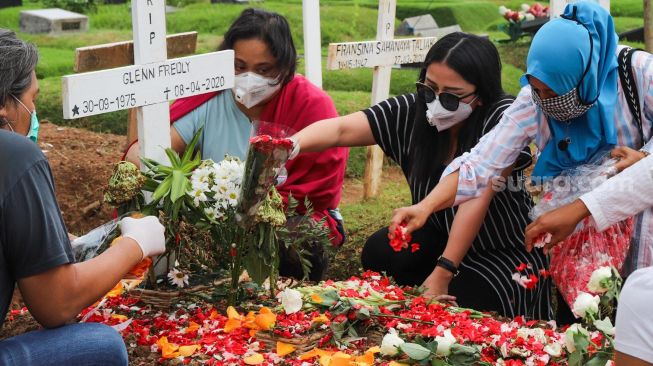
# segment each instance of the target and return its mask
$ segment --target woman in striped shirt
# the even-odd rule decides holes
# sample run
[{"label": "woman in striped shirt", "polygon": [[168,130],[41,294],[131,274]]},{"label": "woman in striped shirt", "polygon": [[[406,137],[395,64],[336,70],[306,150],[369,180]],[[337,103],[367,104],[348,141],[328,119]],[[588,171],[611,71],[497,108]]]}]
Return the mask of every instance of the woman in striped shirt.
[{"label": "woman in striped shirt", "polygon": [[[480,138],[494,127],[514,98],[505,94],[501,85],[501,65],[497,50],[489,40],[463,33],[454,33],[444,37],[433,46],[427,55],[417,86],[417,92],[391,98],[363,111],[313,124],[294,136],[302,152],[318,151],[335,146],[360,146],[378,144],[388,156],[400,166],[409,184],[413,203],[420,202],[436,184],[447,163],[470,149]],[[428,295],[455,300],[462,306],[497,312],[506,316],[524,315],[530,318],[546,319],[550,318],[549,280],[539,281],[530,292],[512,280],[511,276],[520,263],[531,263],[535,272],[548,266],[546,257],[539,252],[528,253],[523,246],[523,231],[529,221],[527,216],[532,204],[529,194],[523,189],[523,169],[531,164],[531,151],[527,148],[513,158],[514,171],[509,178],[517,189],[496,193],[489,189],[482,199],[456,209],[444,209],[429,216],[427,225],[413,234],[413,240],[422,246],[418,251],[404,250],[397,253],[390,247],[387,228],[381,229],[369,238],[363,250],[362,261],[364,268],[385,272],[402,285],[425,285]]]},{"label": "woman in striped shirt", "polygon": [[[612,19],[606,10],[591,2],[580,2],[567,5],[562,18],[551,21],[541,28],[534,38],[529,51],[526,74],[522,80],[523,87],[512,106],[506,110],[500,123],[469,152],[454,160],[444,172],[439,184],[418,204],[396,210],[391,227],[407,221],[409,231],[421,227],[428,218],[428,214],[479,197],[492,178],[502,174],[502,170],[511,165],[522,149],[533,141],[541,152],[532,176],[543,180],[556,176],[562,171],[588,162],[617,145],[626,157],[618,167],[622,169],[646,155],[653,146],[650,141],[653,124],[653,56],[644,52],[635,52],[632,57],[631,67],[635,85],[622,83],[618,77],[618,56],[623,47],[618,47]],[[649,209],[636,217],[630,252],[625,265],[626,274],[635,269],[651,265],[653,257],[653,211]],[[633,102],[642,111],[641,118],[635,118],[629,109],[627,98],[632,98],[634,89],[640,97]]]}]

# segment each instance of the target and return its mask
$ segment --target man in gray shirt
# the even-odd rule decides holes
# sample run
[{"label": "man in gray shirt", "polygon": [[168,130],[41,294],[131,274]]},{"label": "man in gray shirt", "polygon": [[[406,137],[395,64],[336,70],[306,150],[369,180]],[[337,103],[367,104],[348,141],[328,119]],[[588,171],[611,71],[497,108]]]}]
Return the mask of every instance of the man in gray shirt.
[{"label": "man in gray shirt", "polygon": [[133,267],[145,257],[160,254],[165,250],[164,228],[154,216],[138,219],[126,218],[121,221],[121,239],[102,254],[86,262],[73,264],[72,250],[56,199],[51,172],[47,160],[35,142],[39,136],[35,102],[39,89],[34,70],[38,57],[35,47],[18,39],[12,31],[0,29],[0,130],[0,326],[3,322],[17,282],[26,306],[35,319],[47,329],[35,331],[0,341],[0,365],[126,365],[128,361],[125,346],[119,334],[111,328],[100,324],[66,324],[75,318],[82,309],[89,306],[105,294]]}]

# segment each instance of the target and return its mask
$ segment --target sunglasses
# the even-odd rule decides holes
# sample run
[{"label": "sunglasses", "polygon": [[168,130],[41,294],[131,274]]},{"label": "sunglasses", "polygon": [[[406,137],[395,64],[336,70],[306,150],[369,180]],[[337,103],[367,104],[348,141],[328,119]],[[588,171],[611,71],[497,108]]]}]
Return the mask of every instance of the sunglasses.
[{"label": "sunglasses", "polygon": [[440,102],[442,106],[446,109],[450,111],[455,111],[458,109],[460,101],[461,100],[475,94],[475,92],[460,96],[447,92],[436,93],[433,88],[428,85],[421,82],[416,82],[417,91],[420,96],[424,99],[426,103],[431,103],[437,98]]}]

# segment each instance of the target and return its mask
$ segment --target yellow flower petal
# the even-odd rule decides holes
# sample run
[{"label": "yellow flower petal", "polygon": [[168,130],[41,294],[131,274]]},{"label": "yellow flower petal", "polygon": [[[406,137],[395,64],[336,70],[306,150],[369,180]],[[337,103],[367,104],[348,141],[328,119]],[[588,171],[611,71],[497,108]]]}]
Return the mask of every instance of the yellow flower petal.
[{"label": "yellow flower petal", "polygon": [[123,315],[117,314],[113,314],[112,313],[111,318],[117,319],[122,322],[128,320],[128,317]]},{"label": "yellow flower petal", "polygon": [[243,359],[244,363],[248,365],[257,365],[261,364],[265,361],[263,356],[259,353],[256,353],[252,355]]},{"label": "yellow flower petal", "polygon": [[175,358],[179,356],[178,348],[180,348],[175,344],[169,343],[166,336],[160,338],[157,342],[157,344],[162,353],[162,357],[168,359]]},{"label": "yellow flower petal", "polygon": [[332,357],[329,355],[322,355],[321,357],[320,355],[319,362],[320,366],[330,366]]},{"label": "yellow flower petal", "polygon": [[179,349],[179,356],[187,357],[192,355],[194,353],[199,349],[200,349],[200,345],[189,345],[185,346],[180,346]]},{"label": "yellow flower petal", "polygon": [[322,303],[323,300],[322,299],[319,295],[314,293],[315,294],[311,294],[311,300],[314,302],[319,304]]},{"label": "yellow flower petal", "polygon": [[330,361],[329,366],[349,366],[351,361],[352,361],[352,356],[348,354],[346,354],[342,352],[337,352],[331,356],[331,360]]},{"label": "yellow flower petal", "polygon": [[355,362],[360,365],[366,365],[371,366],[374,364],[375,358],[374,353],[368,352],[361,356],[357,356],[355,359]]},{"label": "yellow flower petal", "polygon": [[324,314],[322,314],[312,319],[312,322],[315,323],[330,324],[330,319]]},{"label": "yellow flower petal", "polygon": [[189,333],[195,331],[197,331],[200,327],[200,325],[198,323],[194,322],[191,321],[189,325],[185,330],[185,333]]},{"label": "yellow flower petal", "polygon": [[371,347],[367,350],[366,349],[365,353],[371,353],[373,354],[380,353],[380,347],[378,346],[375,346]]},{"label": "yellow flower petal", "polygon": [[118,282],[114,287],[113,289],[108,292],[105,296],[105,297],[110,298],[114,297],[119,296],[121,295],[123,291],[123,287],[122,282]]},{"label": "yellow flower petal", "polygon": [[324,356],[329,356],[333,354],[333,352],[322,350],[318,348],[315,348],[310,351],[304,353],[299,356],[299,359],[303,361],[306,360],[319,356],[321,357]]},{"label": "yellow flower petal", "polygon": [[392,361],[387,365],[390,366],[408,366],[408,364],[396,362],[397,361]]},{"label": "yellow flower petal", "polygon": [[261,331],[262,330],[269,330],[273,328],[276,322],[276,315],[272,313],[262,313],[255,316],[255,323]]},{"label": "yellow flower petal", "polygon": [[227,313],[228,319],[238,319],[238,320],[242,319],[242,317],[236,310],[233,306],[229,306],[227,309]]},{"label": "yellow flower petal", "polygon": [[228,319],[224,327],[224,331],[225,333],[229,333],[237,329],[241,328],[241,320],[235,319]]},{"label": "yellow flower petal", "polygon": [[290,344],[285,343],[283,342],[277,341],[276,346],[276,354],[281,357],[283,357],[294,352],[296,349],[296,347]]}]

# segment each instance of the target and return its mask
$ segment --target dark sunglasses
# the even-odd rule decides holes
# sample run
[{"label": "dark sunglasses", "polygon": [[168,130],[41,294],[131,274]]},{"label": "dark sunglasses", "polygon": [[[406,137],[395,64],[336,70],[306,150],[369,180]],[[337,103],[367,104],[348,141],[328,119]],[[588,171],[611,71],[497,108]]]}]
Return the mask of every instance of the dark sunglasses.
[{"label": "dark sunglasses", "polygon": [[436,93],[430,86],[421,82],[416,82],[417,91],[420,96],[424,99],[426,103],[431,103],[437,98],[438,98],[442,106],[446,109],[450,111],[456,111],[459,106],[460,100],[468,97],[475,94],[475,92],[460,96],[447,92]]}]

